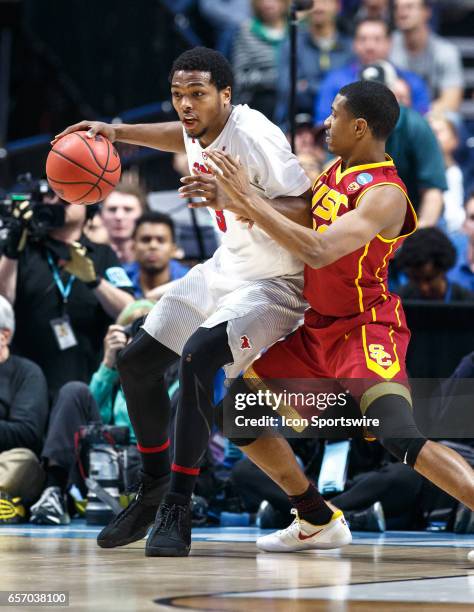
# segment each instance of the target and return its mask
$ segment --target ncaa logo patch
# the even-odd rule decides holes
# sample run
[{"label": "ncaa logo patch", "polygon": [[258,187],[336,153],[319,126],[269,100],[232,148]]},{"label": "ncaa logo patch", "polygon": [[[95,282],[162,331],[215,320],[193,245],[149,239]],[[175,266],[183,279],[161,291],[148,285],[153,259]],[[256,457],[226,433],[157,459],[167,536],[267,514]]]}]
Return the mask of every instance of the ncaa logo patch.
[{"label": "ncaa logo patch", "polygon": [[360,185],[356,182],[353,182],[348,185],[347,190],[349,192],[354,192],[360,189]]},{"label": "ncaa logo patch", "polygon": [[240,337],[241,343],[241,347],[240,345],[241,350],[250,349],[252,348],[252,346],[248,337],[249,336],[244,335]]},{"label": "ncaa logo patch", "polygon": [[368,184],[373,181],[373,177],[371,174],[367,173],[362,173],[357,176],[356,180],[358,184],[363,186],[364,185]]}]

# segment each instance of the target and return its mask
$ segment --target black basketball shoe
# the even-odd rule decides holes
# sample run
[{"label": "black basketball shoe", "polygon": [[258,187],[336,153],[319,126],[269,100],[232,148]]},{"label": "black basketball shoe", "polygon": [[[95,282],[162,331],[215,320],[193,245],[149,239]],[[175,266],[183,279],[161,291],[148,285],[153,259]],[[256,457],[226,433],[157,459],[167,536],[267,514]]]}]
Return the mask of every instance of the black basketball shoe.
[{"label": "black basketball shoe", "polygon": [[97,538],[98,545],[103,548],[111,548],[125,545],[144,538],[149,528],[153,523],[161,501],[168,490],[171,475],[167,474],[159,478],[154,478],[140,471],[140,477],[136,496],[126,508],[114,517],[110,523],[100,532]]},{"label": "black basketball shoe", "polygon": [[191,545],[191,539],[192,517],[190,503],[180,496],[172,494],[168,494],[162,503],[159,508],[156,518],[155,524],[146,542],[145,553],[146,556],[158,556],[175,557],[188,556]]}]

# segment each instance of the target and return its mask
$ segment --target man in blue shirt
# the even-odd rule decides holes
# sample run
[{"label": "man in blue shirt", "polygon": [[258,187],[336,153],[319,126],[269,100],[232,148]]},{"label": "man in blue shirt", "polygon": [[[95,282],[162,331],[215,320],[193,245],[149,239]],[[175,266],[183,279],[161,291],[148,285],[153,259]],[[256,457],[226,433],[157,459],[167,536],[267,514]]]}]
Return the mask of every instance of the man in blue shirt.
[{"label": "man in blue shirt", "polygon": [[135,258],[134,262],[123,265],[133,285],[136,299],[146,297],[150,299],[159,299],[169,283],[183,277],[189,269],[172,258],[176,252],[174,223],[168,215],[157,212],[149,212],[144,214],[137,220],[132,238],[134,243],[132,247]]},{"label": "man in blue shirt", "polygon": [[[381,60],[387,60],[390,53],[391,39],[387,23],[382,20],[374,19],[365,19],[358,24],[356,29],[353,47],[356,59],[341,68],[329,71],[324,80],[320,85],[319,94],[316,99],[314,110],[314,117],[317,124],[322,123],[331,112],[331,105],[340,88],[352,82],[359,80],[362,68]],[[428,87],[420,77],[414,73],[396,68],[397,75],[407,83],[410,89],[412,105],[419,113],[424,114],[429,110],[430,98]]]},{"label": "man in blue shirt", "polygon": [[[313,8],[308,16],[307,23],[301,25],[297,38],[297,88],[296,101],[297,113],[313,113],[314,101],[318,91],[319,85],[328,71],[336,69],[346,64],[352,56],[351,45],[351,39],[339,33],[336,26],[336,19],[341,6],[339,0],[314,0]],[[278,64],[278,96],[274,119],[276,123],[285,128],[288,117],[290,66],[290,44],[287,40],[280,46]]]},{"label": "man in blue shirt", "polygon": [[455,267],[450,270],[448,274],[449,280],[456,283],[469,290],[474,292],[474,192],[468,196],[465,205],[466,218],[464,223],[463,230],[466,236],[466,242],[459,256]]}]

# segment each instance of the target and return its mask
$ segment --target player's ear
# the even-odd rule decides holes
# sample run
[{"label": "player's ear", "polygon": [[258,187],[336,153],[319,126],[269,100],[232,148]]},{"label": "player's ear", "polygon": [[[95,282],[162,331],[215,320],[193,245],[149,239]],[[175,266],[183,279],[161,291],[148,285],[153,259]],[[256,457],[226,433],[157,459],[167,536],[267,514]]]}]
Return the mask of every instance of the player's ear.
[{"label": "player's ear", "polygon": [[230,86],[228,86],[220,91],[221,97],[224,104],[225,105],[229,105],[231,102],[232,95],[232,91]]},{"label": "player's ear", "polygon": [[359,118],[355,120],[355,134],[358,138],[362,138],[367,132],[369,128],[366,120],[362,118]]}]

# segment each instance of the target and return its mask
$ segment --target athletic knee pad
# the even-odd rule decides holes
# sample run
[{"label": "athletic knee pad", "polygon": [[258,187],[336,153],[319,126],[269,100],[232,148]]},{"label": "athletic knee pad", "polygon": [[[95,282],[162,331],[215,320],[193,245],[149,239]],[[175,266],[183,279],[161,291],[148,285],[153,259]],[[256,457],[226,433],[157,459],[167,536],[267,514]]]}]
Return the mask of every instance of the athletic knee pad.
[{"label": "athletic knee pad", "polygon": [[[418,429],[413,416],[410,396],[405,387],[398,385],[403,394],[392,393],[380,394],[373,388],[362,398],[361,405],[366,417],[370,419],[376,419],[380,422],[378,427],[370,427],[371,431],[385,448],[402,462],[413,467],[421,449],[427,440]],[[392,387],[383,387],[388,383],[382,383],[376,386],[383,392],[384,388],[393,389],[393,383],[389,383]],[[371,397],[376,398],[371,401]]]}]

